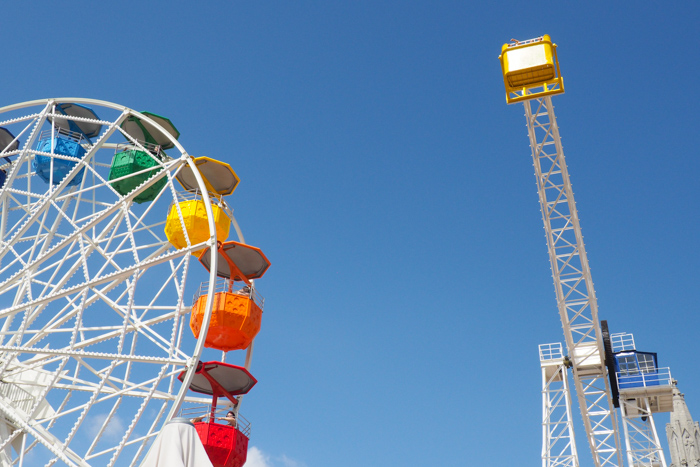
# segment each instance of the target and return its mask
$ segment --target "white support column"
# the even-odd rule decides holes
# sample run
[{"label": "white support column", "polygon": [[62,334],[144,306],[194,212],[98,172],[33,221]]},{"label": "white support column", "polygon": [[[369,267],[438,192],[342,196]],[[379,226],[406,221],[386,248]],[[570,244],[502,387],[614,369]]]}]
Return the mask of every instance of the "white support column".
[{"label": "white support column", "polygon": [[568,353],[572,360],[575,387],[588,440],[596,467],[622,467],[619,438],[616,419],[612,406],[607,371],[604,362],[604,350],[597,312],[597,303],[587,259],[572,190],[551,99],[548,96],[524,101],[525,112],[550,260],[559,312],[564,331]]},{"label": "white support column", "polygon": [[543,412],[542,431],[543,435],[542,454],[542,467],[579,467],[572,421],[570,393],[568,383],[568,376],[561,343],[539,345],[539,350],[542,375],[542,392]]},{"label": "white support column", "polygon": [[649,405],[648,398],[625,400],[621,396],[620,403],[628,463],[630,467],[667,467],[663,449],[660,443],[651,411]]},{"label": "white support column", "polygon": [[[667,412],[672,410],[673,391],[672,380],[669,368],[651,368],[646,367],[624,368],[616,376],[618,383],[622,382],[623,386],[620,390],[619,400],[628,464],[632,467],[666,467],[665,455],[659,439],[652,413]],[[633,334],[623,333],[610,334],[612,350],[616,355],[622,352],[632,352],[637,351]]]}]

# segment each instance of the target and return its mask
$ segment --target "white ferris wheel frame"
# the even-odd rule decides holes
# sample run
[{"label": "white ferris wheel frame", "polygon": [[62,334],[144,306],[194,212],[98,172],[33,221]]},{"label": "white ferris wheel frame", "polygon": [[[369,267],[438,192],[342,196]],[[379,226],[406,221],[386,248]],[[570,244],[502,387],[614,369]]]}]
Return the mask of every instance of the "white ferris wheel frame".
[{"label": "white ferris wheel frame", "polygon": [[[34,276],[50,258],[54,262],[44,269],[54,268],[57,272],[73,261],[71,272],[82,269],[87,277],[87,261],[82,257],[83,263],[74,259],[75,253],[57,259],[60,248],[49,247],[58,224],[62,222],[70,224],[74,230],[73,244],[79,244],[80,257],[100,249],[99,241],[105,241],[118,217],[119,210],[126,210],[122,218],[129,222],[134,197],[167,174],[169,180],[166,186],[172,190],[173,201],[182,220],[182,213],[178,205],[174,185],[174,175],[185,163],[190,167],[200,188],[200,197],[204,203],[210,235],[205,245],[216,247],[217,236],[211,200],[205,184],[190,155],[178,141],[149,116],[120,105],[104,101],[84,98],[56,98],[30,101],[0,108],[0,118],[8,113],[32,107],[44,106],[43,110],[37,113],[0,122],[0,126],[12,124],[22,121],[28,122],[24,131],[29,133],[24,146],[16,151],[18,162],[9,172],[4,186],[0,193],[0,261],[13,248],[13,241],[25,234],[36,222],[40,222],[42,229],[50,208],[63,214],[63,218],[54,222],[43,241],[40,251],[33,250],[25,256],[34,260],[21,266],[26,275]],[[23,449],[15,463],[22,465],[27,441],[27,435],[43,445],[55,456],[47,466],[60,460],[69,465],[90,466],[84,458],[69,448],[77,430],[84,421],[89,410],[98,399],[119,398],[134,396],[145,397],[143,408],[147,401],[161,399],[169,403],[169,410],[164,418],[160,412],[161,426],[176,415],[185,399],[197,402],[206,402],[205,398],[187,397],[187,391],[203,351],[205,338],[210,322],[215,287],[218,256],[215,247],[211,249],[208,295],[200,334],[189,356],[180,350],[184,317],[189,307],[181,302],[193,247],[188,241],[189,246],[180,250],[175,250],[165,243],[146,259],[139,260],[136,253],[137,247],[134,232],[124,234],[123,244],[130,234],[136,264],[129,268],[66,288],[72,277],[53,278],[46,284],[46,288],[52,287],[58,292],[45,294],[39,299],[21,303],[21,299],[17,298],[22,286],[17,284],[26,279],[19,274],[6,279],[0,278],[0,294],[17,286],[16,296],[13,305],[0,311],[0,319],[17,316],[27,309],[21,325],[31,326],[31,320],[37,316],[28,317],[29,309],[39,310],[33,314],[38,315],[49,304],[58,300],[69,300],[69,306],[81,309],[79,316],[91,304],[100,300],[112,304],[106,294],[134,276],[134,285],[128,285],[129,306],[133,305],[136,277],[152,267],[170,263],[172,271],[168,280],[176,281],[178,274],[184,270],[183,277],[178,289],[180,308],[172,313],[180,322],[176,349],[172,348],[175,330],[169,344],[159,343],[157,338],[152,338],[156,345],[170,345],[170,358],[135,355],[126,355],[121,351],[116,354],[93,352],[84,349],[100,341],[88,338],[75,347],[75,335],[84,331],[78,329],[78,317],[71,344],[68,348],[39,348],[32,345],[12,345],[14,336],[4,339],[12,324],[12,318],[4,319],[0,339],[0,351],[4,354],[11,353],[10,357],[0,362],[0,376],[7,370],[10,364],[25,364],[16,359],[17,355],[27,353],[35,356],[27,367],[14,373],[37,371],[48,362],[65,361],[70,358],[81,361],[78,365],[90,369],[84,360],[89,359],[109,360],[113,369],[118,361],[127,365],[146,362],[162,364],[158,381],[148,380],[127,387],[128,382],[125,376],[122,389],[113,383],[107,384],[112,370],[92,370],[95,376],[103,379],[101,385],[88,387],[94,395],[87,403],[71,409],[82,413],[67,438],[63,441],[50,431],[53,422],[41,426],[31,416],[41,411],[42,397],[34,397],[31,404],[30,416],[18,409],[17,404],[8,402],[8,398],[0,394],[0,419],[4,416],[16,429],[5,439],[0,439],[0,452],[9,448],[9,444],[21,437]],[[85,170],[86,175],[95,154],[101,149],[113,149],[115,145],[106,141],[119,130],[119,126],[128,116],[134,116],[148,123],[165,135],[180,154],[179,158],[168,161],[170,170],[177,165],[172,175],[167,169],[161,175],[152,177],[130,193],[111,203],[100,203],[101,210],[93,216],[82,219],[82,224],[71,223],[71,218],[67,214],[72,198],[79,198],[90,190],[84,189],[85,179],[80,188],[65,189],[72,177],[80,171]],[[56,103],[69,103],[107,108],[121,113],[114,121],[98,121],[69,116],[68,120],[93,122],[108,126],[89,147],[85,155],[61,182],[46,185],[46,193],[42,196],[37,193],[27,193],[27,200],[32,196],[41,200],[32,204],[23,225],[16,230],[8,241],[4,238],[7,227],[8,203],[5,199],[10,196],[8,188],[18,176],[19,167],[40,151],[32,148],[38,139],[38,131],[50,117],[60,117],[54,113]],[[158,384],[164,377],[169,364],[172,369],[166,375],[172,379],[177,365],[186,370],[182,383],[176,394],[159,392]],[[57,370],[52,382],[47,380],[46,375],[40,375],[44,384],[51,383],[40,391],[43,397],[62,379],[62,390],[73,392],[82,380],[76,376],[72,379]],[[138,333],[136,328],[148,330],[153,323],[135,321],[128,325],[129,319],[124,312],[124,326],[121,330],[113,329],[103,335],[102,339],[120,338],[120,346],[126,332]],[[130,466],[135,464],[147,445],[159,432],[159,427],[152,427],[146,435],[128,442],[142,444]],[[114,220],[109,221],[92,243],[85,246],[85,233],[93,229],[108,216],[114,215]],[[236,231],[240,241],[244,242],[240,228],[231,210],[224,202],[220,202]],[[132,420],[125,436],[115,450],[109,465],[114,465],[136,420]],[[91,451],[104,431],[113,413],[109,414],[99,429],[98,435],[91,446]],[[246,352],[245,368],[250,369],[253,347],[252,343]],[[35,334],[29,343],[43,340],[35,329]],[[138,148],[143,149],[140,143],[121,131]],[[13,249],[14,263],[23,259]],[[90,298],[92,303],[86,303],[86,297],[89,291],[95,292]],[[173,269],[174,259],[182,259],[178,267]],[[133,216],[140,221],[149,213],[150,205],[141,218]],[[80,199],[76,203],[74,218],[80,202],[89,203]],[[102,179],[102,186],[110,188],[109,183]],[[144,390],[150,383],[152,388],[144,394]],[[51,122],[52,140],[55,125]],[[59,319],[67,320],[66,316],[74,316],[69,313]],[[93,211],[98,201],[93,199]],[[117,402],[113,407],[113,412],[119,406]],[[93,185],[93,196],[98,189]],[[133,416],[140,417],[144,414],[140,412]],[[62,323],[50,322],[60,327]],[[20,200],[24,194],[16,195]],[[170,319],[160,316],[156,319]],[[118,253],[114,250],[112,258]],[[59,156],[64,159],[72,158]]]}]

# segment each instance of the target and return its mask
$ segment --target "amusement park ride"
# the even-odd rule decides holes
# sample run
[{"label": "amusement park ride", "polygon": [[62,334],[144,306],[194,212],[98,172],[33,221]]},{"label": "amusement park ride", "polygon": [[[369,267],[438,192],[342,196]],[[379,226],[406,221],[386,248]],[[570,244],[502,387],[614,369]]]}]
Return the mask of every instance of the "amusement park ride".
[{"label": "amusement park ride", "polygon": [[636,351],[631,334],[609,334],[606,321],[599,322],[597,302],[551,97],[564,92],[564,85],[554,44],[548,35],[525,41],[514,41],[503,45],[500,59],[506,91],[507,104],[523,102],[554,283],[558,309],[563,328],[568,356],[564,354],[560,343],[540,345],[540,359],[542,375],[543,429],[542,467],[578,467],[579,463],[574,436],[567,371],[571,369],[584,427],[596,467],[623,466],[616,410],[619,406],[624,431],[625,447],[629,467],[666,467],[665,457],[656,430],[652,414],[673,411],[672,380],[668,368],[658,369],[656,354]]},{"label": "amusement park ride", "polygon": [[[0,466],[54,465],[85,466],[139,465],[167,422],[182,416],[202,442],[212,466],[239,467],[245,464],[250,425],[239,413],[242,398],[257,382],[250,372],[254,340],[261,327],[263,300],[253,282],[264,275],[270,264],[261,250],[246,244],[227,200],[240,181],[230,165],[207,157],[192,157],[178,141],[179,133],[168,118],[98,100],[73,98],[37,100],[0,108]],[[226,241],[232,225],[238,241]],[[240,354],[241,366],[226,361]]]}]

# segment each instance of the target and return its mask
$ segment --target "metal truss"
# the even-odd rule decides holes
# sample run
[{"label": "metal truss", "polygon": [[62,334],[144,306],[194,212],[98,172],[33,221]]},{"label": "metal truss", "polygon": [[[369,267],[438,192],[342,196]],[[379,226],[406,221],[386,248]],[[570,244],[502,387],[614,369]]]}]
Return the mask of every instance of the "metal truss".
[{"label": "metal truss", "polygon": [[[657,432],[653,417],[653,413],[663,412],[672,410],[672,377],[668,368],[655,368],[653,372],[646,373],[642,371],[632,374],[617,373],[617,381],[640,380],[635,383],[636,388],[621,389],[619,398],[621,415],[627,455],[629,467],[667,467],[665,456]],[[635,351],[636,347],[633,333],[611,333],[612,352]]]},{"label": "metal truss", "polygon": [[607,370],[604,364],[604,350],[598,318],[596,298],[586,255],[571,184],[567,170],[551,97],[547,96],[524,101],[524,105],[542,214],[546,235],[558,308],[563,327],[568,352],[572,360],[575,387],[588,440],[596,467],[622,466],[619,437],[615,415],[609,389]]},{"label": "metal truss", "polygon": [[[121,125],[127,117],[149,118],[116,104],[84,99],[34,101],[0,109],[0,127],[8,128],[21,144],[16,150],[0,149],[0,167],[8,176],[0,192],[0,381],[0,424],[9,437],[0,444],[15,447],[14,465],[52,465],[59,461],[69,466],[108,465],[136,465],[164,422],[179,408],[201,353],[209,315],[199,342],[188,332],[185,314],[189,311],[190,295],[201,279],[215,283],[216,259],[210,273],[200,267],[191,272],[192,252],[216,241],[211,204],[206,188],[189,155],[176,140],[170,157],[158,158],[155,174],[125,196],[117,192],[107,177],[117,147],[127,146],[157,160],[144,146],[122,130]],[[210,223],[210,240],[175,251],[164,234],[166,213],[187,195],[174,179],[182,167],[189,164],[198,181]],[[54,153],[36,149],[41,131],[49,131],[53,142],[61,118],[103,125],[99,136],[81,141],[86,156],[81,159]],[[48,183],[36,176],[33,164],[38,155],[52,159],[51,167],[63,160],[75,163],[66,175],[54,170]],[[90,105],[102,120],[64,116],[56,112],[57,101]],[[165,186],[151,202],[136,205],[133,198],[164,178]],[[72,186],[68,183],[82,172],[81,182]],[[185,385],[176,379],[185,370]]]},{"label": "metal truss", "polygon": [[667,467],[664,453],[659,439],[654,421],[647,398],[626,401],[621,398],[620,403],[628,461],[628,465],[632,467]]},{"label": "metal truss", "polygon": [[542,374],[542,393],[543,415],[542,427],[543,433],[542,456],[542,467],[579,467],[572,421],[570,393],[568,383],[568,375],[561,343],[541,344],[539,348],[540,361]]}]

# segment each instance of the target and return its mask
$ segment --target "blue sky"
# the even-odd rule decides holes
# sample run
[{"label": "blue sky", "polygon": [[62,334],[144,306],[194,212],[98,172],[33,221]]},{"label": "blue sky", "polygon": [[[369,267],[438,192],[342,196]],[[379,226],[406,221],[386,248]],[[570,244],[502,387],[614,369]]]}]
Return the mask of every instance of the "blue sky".
[{"label": "blue sky", "polygon": [[[700,313],[698,309],[700,200],[696,83],[699,9],[698,3],[523,2],[373,1],[182,2],[17,2],[3,5],[2,105],[46,97],[80,96],[106,100],[170,117],[182,134],[180,140],[190,153],[229,161],[243,181],[230,201],[248,242],[263,249],[273,266],[257,285],[267,300],[262,330],[256,342],[253,372],[260,382],[246,398],[242,412],[253,424],[251,442],[258,467],[538,465],[541,445],[538,344],[562,341],[521,104],[506,106],[498,56],[503,42],[549,34],[556,43],[567,93],[553,99],[574,188],[602,318],[607,319],[613,332],[633,332],[639,349],[658,352],[661,365],[670,367],[696,419],[700,419]],[[576,427],[582,467],[592,465],[582,426]],[[667,414],[656,418],[662,437]]]}]

